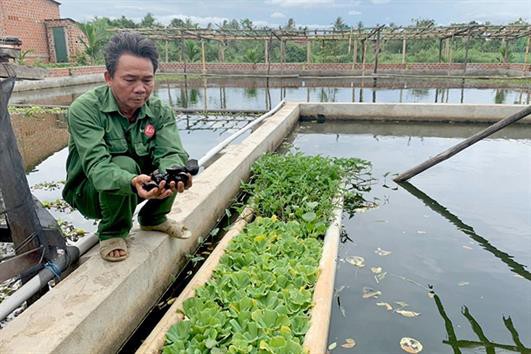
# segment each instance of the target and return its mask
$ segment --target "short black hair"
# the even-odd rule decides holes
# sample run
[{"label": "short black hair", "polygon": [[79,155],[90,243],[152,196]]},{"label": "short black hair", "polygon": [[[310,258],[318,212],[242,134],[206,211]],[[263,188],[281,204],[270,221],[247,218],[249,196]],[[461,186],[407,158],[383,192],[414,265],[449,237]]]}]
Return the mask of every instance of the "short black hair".
[{"label": "short black hair", "polygon": [[127,32],[123,31],[115,34],[106,45],[104,51],[106,69],[109,73],[111,77],[114,77],[118,61],[122,54],[130,54],[144,58],[148,58],[152,62],[155,74],[158,67],[158,52],[155,43],[151,40],[135,32]]}]

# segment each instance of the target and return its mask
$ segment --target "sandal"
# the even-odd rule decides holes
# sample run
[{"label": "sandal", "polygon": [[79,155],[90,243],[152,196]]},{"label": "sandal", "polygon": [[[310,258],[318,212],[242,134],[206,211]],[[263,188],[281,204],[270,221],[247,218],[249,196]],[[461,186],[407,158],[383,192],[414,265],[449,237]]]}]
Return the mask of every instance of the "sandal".
[{"label": "sandal", "polygon": [[162,223],[158,225],[151,226],[147,226],[141,225],[141,229],[147,231],[157,231],[162,232],[168,234],[171,238],[187,239],[191,237],[192,235],[191,231],[189,230],[183,225],[174,220],[168,219]]},{"label": "sandal", "polygon": [[[116,262],[124,260],[128,257],[127,246],[126,242],[124,238],[112,238],[105,240],[99,240],[100,247],[99,251],[100,255],[104,260],[112,262]],[[125,251],[125,255],[116,257],[117,256],[111,256],[110,253],[117,250],[121,250]]]}]

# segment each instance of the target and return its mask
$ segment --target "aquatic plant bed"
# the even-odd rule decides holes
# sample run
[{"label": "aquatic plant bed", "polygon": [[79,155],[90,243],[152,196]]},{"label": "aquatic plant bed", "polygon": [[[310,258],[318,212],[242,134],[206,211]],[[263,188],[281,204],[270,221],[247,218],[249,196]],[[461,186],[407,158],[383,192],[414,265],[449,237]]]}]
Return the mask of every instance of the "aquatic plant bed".
[{"label": "aquatic plant bed", "polygon": [[250,206],[257,215],[256,220],[230,242],[209,280],[195,291],[195,296],[184,301],[181,311],[184,319],[172,326],[166,335],[166,344],[163,349],[163,353],[281,353],[302,353],[304,337],[311,323],[312,295],[317,281],[324,236],[335,208],[334,197],[340,194],[344,196],[345,208],[352,209],[361,206],[364,201],[360,191],[356,187],[356,174],[368,167],[368,163],[357,159],[333,159],[315,156],[269,154],[263,157],[253,165],[251,182],[241,187],[252,196]]}]

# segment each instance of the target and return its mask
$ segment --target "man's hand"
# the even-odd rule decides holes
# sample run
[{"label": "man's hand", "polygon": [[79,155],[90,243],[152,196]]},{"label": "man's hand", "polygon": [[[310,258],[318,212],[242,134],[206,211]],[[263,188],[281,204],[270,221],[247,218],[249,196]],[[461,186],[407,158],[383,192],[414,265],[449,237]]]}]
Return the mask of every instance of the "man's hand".
[{"label": "man's hand", "polygon": [[164,199],[170,196],[176,192],[181,193],[192,186],[192,176],[188,173],[188,180],[186,186],[183,182],[179,182],[176,186],[175,182],[170,182],[170,188],[168,189],[165,188],[166,182],[162,180],[157,189],[153,188],[152,190],[148,191],[143,188],[143,184],[151,182],[150,176],[143,174],[134,177],[131,181],[131,183],[136,190],[139,197],[143,199]]}]

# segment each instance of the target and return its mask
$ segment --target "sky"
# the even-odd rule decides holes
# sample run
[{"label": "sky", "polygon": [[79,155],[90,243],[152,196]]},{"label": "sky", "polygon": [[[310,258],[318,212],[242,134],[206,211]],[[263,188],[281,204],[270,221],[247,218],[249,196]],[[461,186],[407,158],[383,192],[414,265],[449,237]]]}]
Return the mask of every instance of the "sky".
[{"label": "sky", "polygon": [[452,23],[466,23],[472,21],[483,23],[488,21],[494,24],[506,24],[521,18],[529,22],[531,18],[531,0],[183,0],[179,1],[171,0],[59,0],[61,16],[83,22],[96,17],[104,17],[118,18],[123,15],[138,22],[150,11],[160,23],[167,24],[174,18],[188,18],[202,26],[212,23],[221,23],[225,20],[250,18],[256,25],[275,27],[286,24],[289,18],[293,18],[297,26],[306,26],[310,28],[327,28],[340,16],[347,25],[356,25],[361,21],[365,27],[380,24],[412,25],[412,19],[434,19],[437,25],[448,25]]}]

